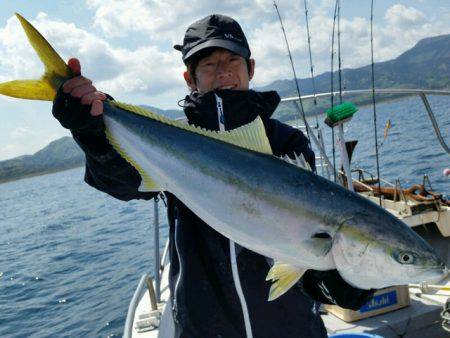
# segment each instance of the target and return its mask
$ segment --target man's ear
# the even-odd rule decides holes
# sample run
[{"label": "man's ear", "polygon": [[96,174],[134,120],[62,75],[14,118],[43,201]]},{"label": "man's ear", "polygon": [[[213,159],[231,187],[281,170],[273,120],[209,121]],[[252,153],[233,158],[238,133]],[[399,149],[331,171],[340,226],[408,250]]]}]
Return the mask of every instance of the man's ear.
[{"label": "man's ear", "polygon": [[186,71],[183,74],[185,81],[188,87],[193,91],[197,89],[197,87],[195,81],[191,75],[190,72]]},{"label": "man's ear", "polygon": [[255,65],[255,61],[254,59],[250,59],[249,61],[250,63],[249,76],[249,80],[253,80],[252,79],[254,75]]}]

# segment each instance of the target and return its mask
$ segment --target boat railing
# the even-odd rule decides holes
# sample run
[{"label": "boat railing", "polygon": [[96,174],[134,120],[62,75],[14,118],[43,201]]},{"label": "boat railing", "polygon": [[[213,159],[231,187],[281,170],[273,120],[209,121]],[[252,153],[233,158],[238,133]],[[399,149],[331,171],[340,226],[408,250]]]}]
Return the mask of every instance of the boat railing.
[{"label": "boat railing", "polygon": [[161,290],[160,286],[161,284],[160,266],[161,266],[159,246],[159,198],[155,196],[154,201],[154,272],[155,288],[156,300],[159,304],[160,300]]},{"label": "boat railing", "polygon": [[143,274],[136,289],[134,293],[128,309],[127,315],[123,332],[123,338],[132,338],[133,322],[135,313],[140,300],[142,298],[142,294],[146,291],[146,283],[148,276],[147,274]]},{"label": "boat railing", "polygon": [[[159,197],[154,198],[153,208],[154,216],[153,220],[154,240],[154,278],[155,303],[159,303],[161,300],[161,279],[163,271],[168,255],[168,242],[166,243],[162,257],[161,258],[159,250],[160,236],[159,204]],[[135,291],[129,306],[125,323],[123,338],[132,338],[133,323],[136,310],[141,298],[145,292],[149,289],[147,284],[150,279],[148,274],[143,274]]]},{"label": "boat railing", "polygon": [[[416,95],[420,97],[423,103],[433,127],[436,136],[441,146],[446,153],[450,154],[450,149],[443,137],[433,111],[426,95],[437,95],[450,96],[450,90],[412,89],[392,88],[390,89],[375,89],[375,94],[393,94]],[[360,89],[358,90],[345,90],[340,93],[339,91],[331,92],[327,92],[311,95],[304,95],[300,97],[303,100],[309,100],[323,97],[327,97],[340,95],[344,96],[353,95],[358,95],[371,94],[373,89]],[[319,150],[326,163],[330,165],[330,169],[334,170],[335,169],[331,166],[322,146],[313,134],[312,140]],[[292,97],[288,97],[281,100],[283,102],[294,102],[299,101],[299,96],[294,96]],[[304,121],[307,130],[311,135],[312,131],[307,121]]]}]

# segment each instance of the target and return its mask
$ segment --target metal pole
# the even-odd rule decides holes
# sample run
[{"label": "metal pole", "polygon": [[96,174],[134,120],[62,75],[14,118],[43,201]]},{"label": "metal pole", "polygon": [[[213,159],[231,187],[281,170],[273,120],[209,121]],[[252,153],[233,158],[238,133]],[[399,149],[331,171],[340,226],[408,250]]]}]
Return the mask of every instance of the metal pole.
[{"label": "metal pole", "polygon": [[160,302],[160,263],[159,240],[159,217],[158,198],[155,198],[154,201],[154,270],[156,298],[157,302]]},{"label": "metal pole", "polygon": [[348,155],[345,144],[343,125],[343,123],[341,123],[338,128],[339,132],[339,139],[338,141],[340,148],[341,161],[344,168],[345,174],[347,177],[347,186],[349,190],[354,191],[351,174],[350,165]]},{"label": "metal pole", "polygon": [[428,100],[425,94],[420,92],[419,96],[420,96],[427,111],[428,115],[430,119],[436,135],[443,149],[449,154],[450,154],[450,149],[445,142],[440,132],[440,130]]}]

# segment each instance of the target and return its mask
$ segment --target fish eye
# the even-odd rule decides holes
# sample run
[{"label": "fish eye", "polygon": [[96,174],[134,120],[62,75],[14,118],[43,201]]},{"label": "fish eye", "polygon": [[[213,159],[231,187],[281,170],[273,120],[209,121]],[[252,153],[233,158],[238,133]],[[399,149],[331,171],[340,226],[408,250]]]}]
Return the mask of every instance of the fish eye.
[{"label": "fish eye", "polygon": [[410,252],[402,252],[401,254],[400,252],[398,259],[400,263],[405,264],[410,264],[414,263],[414,255]]}]

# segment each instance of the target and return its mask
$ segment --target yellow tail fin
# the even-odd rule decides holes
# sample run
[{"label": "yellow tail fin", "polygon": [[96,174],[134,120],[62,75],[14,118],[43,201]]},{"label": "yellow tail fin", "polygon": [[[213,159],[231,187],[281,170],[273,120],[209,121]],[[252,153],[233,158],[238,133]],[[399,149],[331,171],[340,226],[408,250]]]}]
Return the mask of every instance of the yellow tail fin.
[{"label": "yellow tail fin", "polygon": [[45,74],[38,80],[18,80],[2,83],[0,83],[0,94],[18,98],[37,100],[45,100],[52,101],[60,85],[67,79],[73,76],[72,71],[53,48],[39,32],[24,18],[20,14],[15,13],[20,22],[25,32],[30,43],[45,66]]}]

